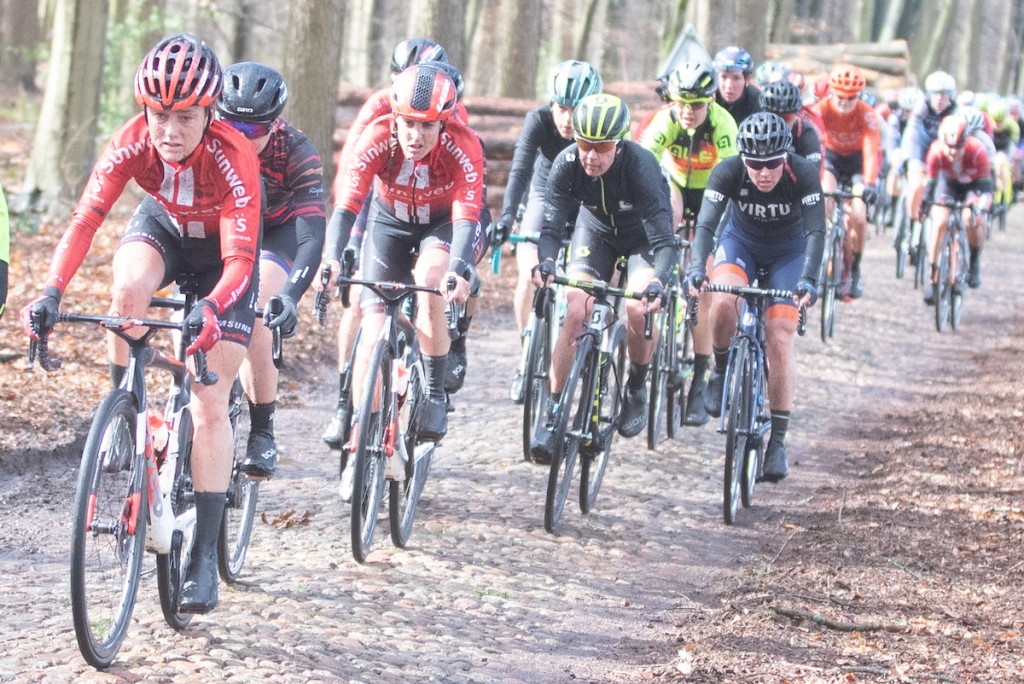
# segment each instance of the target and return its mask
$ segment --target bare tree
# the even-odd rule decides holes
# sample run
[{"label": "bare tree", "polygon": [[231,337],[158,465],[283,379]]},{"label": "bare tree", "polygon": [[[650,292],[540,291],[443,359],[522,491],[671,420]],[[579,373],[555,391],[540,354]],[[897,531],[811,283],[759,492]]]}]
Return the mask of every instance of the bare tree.
[{"label": "bare tree", "polygon": [[469,54],[466,41],[466,0],[413,0],[409,9],[409,22],[408,26],[410,34],[429,37],[441,43],[447,50],[451,63],[464,70],[469,66],[468,61]]},{"label": "bare tree", "polygon": [[31,207],[49,216],[56,216],[63,207],[61,201],[74,199],[81,191],[95,158],[95,138],[97,133],[108,6],[106,0],[57,0],[54,9],[49,73],[22,195],[15,204],[20,208]]},{"label": "bare tree", "polygon": [[303,130],[319,151],[323,162],[325,183],[329,184],[333,178],[334,158],[333,135],[337,125],[336,116],[340,75],[341,43],[343,16],[341,0],[293,0],[290,9],[287,43],[290,47],[285,60],[284,74],[288,83],[290,96],[286,117],[292,124]]},{"label": "bare tree", "polygon": [[36,65],[42,38],[37,0],[10,0],[6,4],[2,20],[4,46],[2,63],[5,80],[18,83],[25,92],[34,93],[38,92],[36,81]]},{"label": "bare tree", "polygon": [[495,71],[493,80],[497,81],[500,95],[530,99],[535,97],[536,92],[534,75],[538,72],[539,52],[537,48],[541,41],[541,19],[543,8],[543,0],[502,0],[501,23],[506,29],[500,39],[499,58],[491,62]]}]

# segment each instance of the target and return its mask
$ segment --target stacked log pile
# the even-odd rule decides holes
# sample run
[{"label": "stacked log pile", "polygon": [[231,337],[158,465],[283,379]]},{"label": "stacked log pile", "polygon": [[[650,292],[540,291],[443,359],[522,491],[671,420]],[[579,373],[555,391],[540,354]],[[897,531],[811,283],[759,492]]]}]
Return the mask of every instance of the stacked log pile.
[{"label": "stacked log pile", "polygon": [[914,77],[910,70],[909,50],[906,40],[899,39],[880,43],[842,43],[822,45],[794,44],[769,44],[765,54],[766,59],[779,62],[811,79],[821,74],[827,74],[836,63],[851,63],[862,69],[870,87],[880,88],[896,88],[913,83]]}]

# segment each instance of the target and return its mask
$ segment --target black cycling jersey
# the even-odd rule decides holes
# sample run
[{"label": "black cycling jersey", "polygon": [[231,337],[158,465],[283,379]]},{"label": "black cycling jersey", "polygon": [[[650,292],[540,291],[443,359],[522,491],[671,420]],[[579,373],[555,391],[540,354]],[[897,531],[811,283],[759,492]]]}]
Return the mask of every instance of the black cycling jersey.
[{"label": "black cycling jersey", "polygon": [[672,211],[669,184],[653,154],[632,141],[620,141],[611,167],[600,177],[588,177],[577,157],[578,149],[574,143],[558,156],[553,163],[545,196],[544,223],[539,243],[539,260],[555,259],[565,237],[567,221],[574,211],[580,207],[592,214],[600,227],[598,231],[612,238],[643,230],[655,255],[656,275],[662,283],[667,283],[677,258],[674,239]]},{"label": "black cycling jersey", "polygon": [[731,223],[752,241],[771,243],[789,239],[802,232],[806,240],[805,256],[801,278],[816,284],[824,243],[825,211],[818,166],[800,156],[790,155],[778,183],[769,193],[761,193],[751,181],[741,157],[734,157],[722,161],[712,172],[697,223],[695,239],[688,273],[704,272],[707,259],[715,243],[722,216],[731,200]]},{"label": "black cycling jersey", "polygon": [[517,141],[503,200],[502,216],[515,216],[519,206],[524,202],[528,190],[531,186],[543,194],[552,164],[558,154],[574,141],[562,137],[555,126],[550,104],[530,111],[526,116],[523,128]]},{"label": "black cycling jersey", "polygon": [[798,155],[808,160],[822,168],[823,164],[822,150],[823,146],[821,135],[817,127],[807,119],[797,117],[790,127],[793,135],[793,145],[792,150]]},{"label": "black cycling jersey", "polygon": [[746,84],[742,94],[736,101],[729,103],[722,98],[720,93],[716,93],[716,102],[731,114],[738,125],[751,114],[762,111],[760,100],[760,89],[751,84]]}]

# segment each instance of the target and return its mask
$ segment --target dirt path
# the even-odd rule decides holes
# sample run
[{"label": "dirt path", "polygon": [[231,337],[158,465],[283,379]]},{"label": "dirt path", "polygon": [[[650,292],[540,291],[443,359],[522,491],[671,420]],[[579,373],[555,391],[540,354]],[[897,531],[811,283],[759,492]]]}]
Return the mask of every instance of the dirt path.
[{"label": "dirt path", "polygon": [[[936,581],[927,568],[874,567],[886,534],[901,540],[892,523],[928,525],[930,519],[911,503],[908,519],[889,512],[909,494],[885,477],[924,447],[913,420],[932,429],[942,401],[956,409],[963,377],[997,367],[1006,349],[1018,347],[1022,251],[1017,212],[1007,233],[997,234],[986,253],[985,287],[969,294],[961,332],[937,334],[917,291],[893,278],[888,239],[874,237],[865,256],[866,298],[843,307],[835,342],[826,346],[816,337],[817,311],[807,338],[800,341],[801,387],[790,435],[791,477],[781,486],[760,485],[754,508],[741,511],[737,525],[727,528],[721,521],[721,465],[724,439],[710,426],[686,431],[660,452],[647,451],[640,439],[618,442],[595,512],[583,517],[571,502],[556,536],[542,530],[545,470],[522,462],[519,449],[521,412],[506,399],[516,338],[507,312],[480,316],[474,325],[467,386],[458,396],[450,437],[436,459],[408,550],[394,549],[383,529],[366,565],[353,562],[348,545],[348,509],[337,497],[336,458],[318,442],[335,395],[330,368],[319,369],[320,383],[279,411],[280,475],[261,487],[259,522],[242,579],[222,592],[220,608],[177,635],[160,619],[154,576],[147,576],[123,652],[107,674],[99,675],[83,664],[74,641],[67,588],[67,529],[77,456],[21,461],[0,482],[0,590],[5,600],[0,625],[7,643],[0,657],[0,681],[309,681],[628,682],[688,676],[690,681],[838,681],[846,676],[902,682],[900,667],[923,663],[928,677],[941,671],[937,654],[914,656],[914,649],[948,648],[948,641],[914,633],[870,648],[857,638],[778,615],[781,598],[807,609],[806,593],[818,591],[824,599],[856,604],[854,595],[895,598],[898,588]],[[999,655],[1022,660],[1014,638],[1000,641],[990,633],[1012,630],[1015,619],[986,621],[974,610],[975,629]],[[942,426],[970,435],[985,429],[985,412],[968,405]],[[1012,521],[993,531],[1007,547],[1003,577],[1016,578],[1010,544],[1021,535]],[[908,485],[926,490],[918,500],[941,503],[939,475]],[[904,594],[906,610],[877,618],[894,623],[921,615],[918,603]],[[1020,468],[1004,474],[1000,489],[1020,490]],[[949,614],[962,618],[964,602],[943,604]],[[875,539],[869,550],[852,541]],[[307,521],[286,527],[287,517]],[[963,449],[979,448],[972,436]]]}]

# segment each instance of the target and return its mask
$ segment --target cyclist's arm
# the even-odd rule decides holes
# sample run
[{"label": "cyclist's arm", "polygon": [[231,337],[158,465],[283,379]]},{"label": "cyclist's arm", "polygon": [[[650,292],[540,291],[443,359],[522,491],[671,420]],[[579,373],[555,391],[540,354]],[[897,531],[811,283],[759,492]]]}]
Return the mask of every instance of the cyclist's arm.
[{"label": "cyclist's arm", "polygon": [[800,278],[816,285],[824,247],[824,239],[826,216],[824,199],[817,165],[807,160],[791,160],[797,176],[797,197],[801,208],[802,222],[806,239],[804,264]]},{"label": "cyclist's arm", "polygon": [[484,186],[485,166],[483,150],[479,139],[475,132],[466,127],[450,127],[448,131],[456,147],[462,151],[459,158],[452,158],[456,181],[452,193],[451,216],[453,225],[449,270],[465,278],[474,263],[474,249],[480,225],[481,211],[484,200]]},{"label": "cyclist's arm", "polygon": [[869,186],[877,183],[882,152],[880,127],[878,114],[865,103],[862,129],[863,139],[862,146],[863,152],[862,156],[864,183]]},{"label": "cyclist's arm", "polygon": [[716,103],[712,102],[709,106],[709,116],[713,130],[713,141],[716,148],[719,160],[738,155],[737,143],[738,127],[736,122],[726,110]]},{"label": "cyclist's arm", "polygon": [[695,233],[690,262],[687,266],[687,273],[704,272],[707,259],[714,245],[716,232],[729,200],[729,188],[738,187],[742,182],[742,177],[736,177],[736,165],[728,160],[719,164],[712,170],[707,187],[704,192],[701,208],[697,218]]},{"label": "cyclist's arm", "polygon": [[575,177],[583,172],[575,158],[578,153],[576,145],[571,145],[556,158],[550,172],[544,200],[543,223],[538,243],[538,251],[539,261],[556,260],[563,241],[567,235],[566,224],[570,217],[575,215],[581,203],[573,188]]},{"label": "cyclist's arm", "polygon": [[312,143],[304,139],[290,151],[285,182],[293,200],[294,228],[296,235],[296,253],[289,278],[282,293],[297,302],[308,288],[316,272],[324,246],[326,223],[324,204],[323,172],[319,155]]},{"label": "cyclist's arm", "polygon": [[326,232],[324,255],[325,260],[341,261],[342,254],[349,241],[353,226],[356,219],[357,213],[341,207],[335,207],[327,227]]},{"label": "cyclist's arm", "polygon": [[654,262],[656,276],[663,285],[668,283],[678,259],[673,227],[673,217],[669,184],[655,158],[634,147],[636,151],[634,164],[635,170],[626,172],[637,192],[637,203],[649,244],[654,252]]},{"label": "cyclist's arm", "polygon": [[[502,206],[501,217],[514,217],[528,190],[537,156],[544,138],[544,128],[542,118],[546,108],[538,108],[527,114],[522,131],[516,143]],[[546,113],[550,118],[550,110]]]}]

